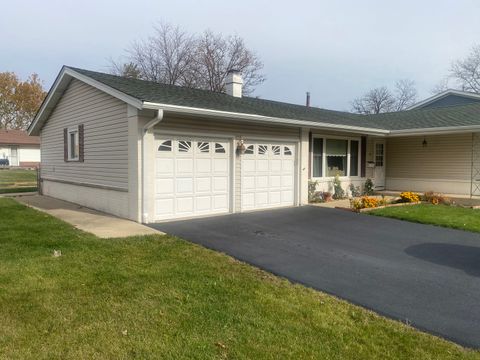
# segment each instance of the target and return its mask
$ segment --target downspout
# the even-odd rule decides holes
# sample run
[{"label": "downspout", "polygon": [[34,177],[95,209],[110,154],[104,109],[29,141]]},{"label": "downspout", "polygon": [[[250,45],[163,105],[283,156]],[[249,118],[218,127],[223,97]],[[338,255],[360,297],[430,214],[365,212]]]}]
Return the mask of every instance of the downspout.
[{"label": "downspout", "polygon": [[158,109],[154,118],[145,124],[142,130],[142,164],[141,168],[142,184],[142,223],[148,223],[148,219],[149,215],[146,211],[146,205],[145,207],[146,200],[145,196],[146,178],[145,173],[146,167],[145,152],[146,154],[145,143],[145,137],[149,130],[162,121],[164,116],[164,112],[162,109]]}]

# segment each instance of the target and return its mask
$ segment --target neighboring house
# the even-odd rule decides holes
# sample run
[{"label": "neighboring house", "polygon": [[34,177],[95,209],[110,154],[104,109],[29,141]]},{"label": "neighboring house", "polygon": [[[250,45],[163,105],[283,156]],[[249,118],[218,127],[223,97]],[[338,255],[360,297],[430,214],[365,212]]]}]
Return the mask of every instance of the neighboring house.
[{"label": "neighboring house", "polygon": [[63,67],[29,130],[30,135],[41,135],[42,164],[41,173],[43,193],[140,222],[148,222],[307,204],[309,180],[318,180],[320,190],[332,190],[332,178],[338,173],[345,189],[351,184],[361,186],[367,178],[372,178],[377,189],[425,191],[431,190],[446,193],[480,196],[480,103],[414,110],[370,116],[314,108],[242,96],[242,80],[238,73],[229,74],[226,94],[154,83],[68,67]]},{"label": "neighboring house", "polygon": [[40,162],[40,136],[29,136],[26,131],[16,130],[0,130],[0,159],[4,164],[7,159],[10,167],[37,167]]},{"label": "neighboring house", "polygon": [[476,103],[480,103],[480,94],[450,89],[444,91],[424,100],[413,105],[407,110],[433,108],[451,106],[463,105]]}]

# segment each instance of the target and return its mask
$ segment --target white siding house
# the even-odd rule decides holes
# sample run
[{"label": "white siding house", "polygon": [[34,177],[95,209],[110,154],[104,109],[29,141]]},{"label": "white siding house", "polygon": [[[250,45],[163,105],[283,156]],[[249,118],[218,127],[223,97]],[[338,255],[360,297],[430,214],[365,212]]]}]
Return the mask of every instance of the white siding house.
[{"label": "white siding house", "polygon": [[9,167],[37,167],[40,162],[40,138],[37,136],[28,136],[27,132],[19,130],[0,130],[0,160],[2,160],[1,164],[5,164],[8,162]]},{"label": "white siding house", "polygon": [[241,82],[236,73],[232,75],[225,94],[158,84],[72,68],[64,66],[29,130],[30,134],[42,136],[42,189],[45,194],[141,222],[152,222],[308,204],[308,180],[318,181],[318,190],[331,191],[334,176],[339,175],[344,187],[362,185],[368,177],[373,179],[377,189],[412,190],[430,190],[470,195],[476,178],[472,173],[472,152],[475,148],[475,135],[480,128],[480,103],[473,103],[452,108],[430,108],[390,114],[367,116],[332,111],[241,96]]}]

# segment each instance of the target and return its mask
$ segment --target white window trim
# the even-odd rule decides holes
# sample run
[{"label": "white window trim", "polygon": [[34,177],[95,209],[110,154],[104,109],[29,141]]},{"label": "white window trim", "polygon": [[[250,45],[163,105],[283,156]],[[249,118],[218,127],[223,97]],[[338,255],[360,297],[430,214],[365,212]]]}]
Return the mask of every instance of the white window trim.
[{"label": "white window trim", "polygon": [[[316,139],[323,139],[322,143],[323,147],[322,154],[322,177],[313,177],[313,158],[314,154],[312,145],[312,151],[310,155],[310,163],[312,167],[312,180],[333,180],[335,176],[325,176],[327,168],[326,159],[326,140],[328,139],[347,140],[347,176],[340,176],[340,180],[345,180],[350,179],[355,180],[362,179],[361,174],[361,153],[362,141],[361,137],[348,137],[331,135],[313,134],[312,137],[312,143]],[[359,146],[358,151],[358,175],[354,176],[350,176],[351,145],[351,140],[358,141]]]},{"label": "white window trim", "polygon": [[[80,153],[79,148],[79,128],[77,125],[76,127],[68,128],[67,131],[67,146],[68,158],[67,156],[68,161],[79,161],[79,157]],[[77,155],[76,157],[72,157],[72,153],[71,148],[72,144],[71,143],[71,134],[74,133],[75,135],[75,141],[78,148]]]}]

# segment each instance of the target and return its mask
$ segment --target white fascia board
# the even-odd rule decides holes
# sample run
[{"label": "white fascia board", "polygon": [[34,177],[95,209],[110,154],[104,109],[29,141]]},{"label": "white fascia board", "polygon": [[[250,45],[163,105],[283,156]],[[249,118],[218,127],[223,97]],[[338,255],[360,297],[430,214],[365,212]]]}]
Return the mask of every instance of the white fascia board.
[{"label": "white fascia board", "polygon": [[480,94],[478,94],[451,89],[448,89],[433,96],[423,100],[407,108],[406,110],[412,110],[423,106],[450,95],[455,95],[470,98],[476,99],[480,99]]},{"label": "white fascia board", "polygon": [[261,115],[240,113],[216,110],[189,107],[173,105],[148,102],[143,102],[144,109],[161,109],[168,111],[193,115],[199,115],[216,117],[229,118],[237,120],[251,121],[275,124],[280,124],[293,126],[314,128],[330,130],[334,130],[348,132],[359,132],[364,134],[368,134],[381,136],[385,136],[390,132],[387,130],[355,126],[336,124],[324,123],[309,121],[290,119],[271,117]]},{"label": "white fascia board", "polygon": [[138,109],[142,109],[142,101],[110,87],[89,77],[79,73],[65,66],[64,66],[59,73],[46,98],[42,104],[34,119],[28,129],[28,135],[39,135],[40,128],[42,127],[46,117],[49,115],[49,111],[53,109],[60,97],[60,95],[65,89],[67,83],[73,78],[77,79],[128,104]]},{"label": "white fascia board", "polygon": [[388,137],[413,136],[424,135],[442,135],[462,133],[476,132],[480,132],[480,125],[471,125],[467,126],[442,127],[428,128],[411,129],[395,130],[391,130]]}]

